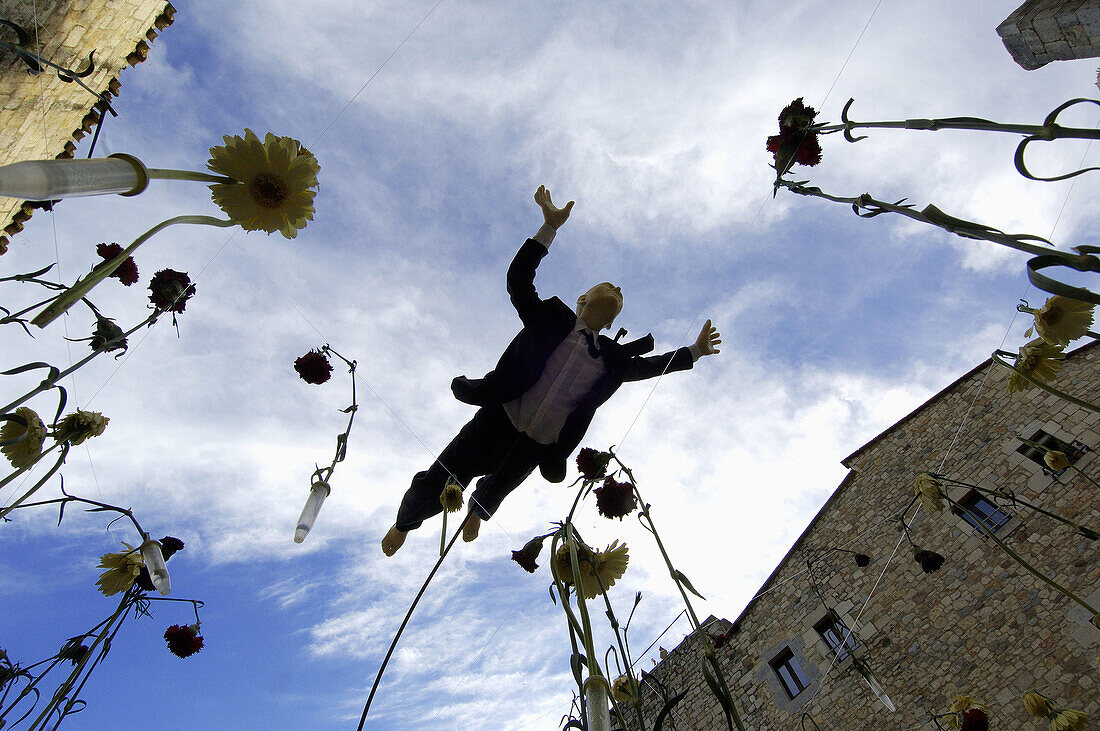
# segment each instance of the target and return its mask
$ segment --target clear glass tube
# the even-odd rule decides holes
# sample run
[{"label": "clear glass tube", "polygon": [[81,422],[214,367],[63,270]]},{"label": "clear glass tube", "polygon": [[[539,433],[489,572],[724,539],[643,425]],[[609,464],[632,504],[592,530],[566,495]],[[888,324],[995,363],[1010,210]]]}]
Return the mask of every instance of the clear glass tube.
[{"label": "clear glass tube", "polygon": [[105,194],[116,194],[133,195],[144,189],[149,179],[141,162],[128,155],[118,155],[110,157],[89,159],[24,161],[0,167],[0,196],[36,201]]},{"label": "clear glass tube", "polygon": [[147,571],[154,586],[161,595],[167,596],[171,589],[170,578],[159,542],[149,539],[147,533],[140,548],[140,552]]},{"label": "clear glass tube", "polygon": [[584,687],[587,699],[588,727],[589,731],[610,731],[610,722],[608,695],[609,687],[606,679],[600,676],[591,675],[585,680]]},{"label": "clear glass tube", "polygon": [[304,506],[298,521],[294,536],[294,543],[302,543],[310,531],[321,508],[331,489],[329,485],[321,480],[312,484],[310,494]]}]

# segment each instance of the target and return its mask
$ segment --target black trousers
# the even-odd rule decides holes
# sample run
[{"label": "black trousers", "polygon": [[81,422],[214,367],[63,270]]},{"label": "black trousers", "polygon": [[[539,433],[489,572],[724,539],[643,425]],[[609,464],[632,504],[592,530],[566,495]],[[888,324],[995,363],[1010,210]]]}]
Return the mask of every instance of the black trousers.
[{"label": "black trousers", "polygon": [[469,499],[474,514],[484,521],[491,517],[505,497],[528,477],[546,453],[548,446],[540,444],[515,429],[501,405],[482,407],[443,451],[429,469],[416,473],[400,504],[395,525],[401,532],[418,528],[424,520],[442,512],[440,497],[449,476],[465,488],[473,477],[482,476]]}]

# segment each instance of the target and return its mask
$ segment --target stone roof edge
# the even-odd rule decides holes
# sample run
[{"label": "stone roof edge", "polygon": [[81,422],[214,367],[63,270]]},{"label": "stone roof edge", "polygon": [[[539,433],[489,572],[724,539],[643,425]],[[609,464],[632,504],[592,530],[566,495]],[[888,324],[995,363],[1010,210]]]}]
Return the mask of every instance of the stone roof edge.
[{"label": "stone roof edge", "polygon": [[[171,2],[166,2],[164,8],[145,33],[145,39],[139,40],[132,52],[125,57],[129,67],[134,67],[147,59],[150,43],[155,39],[159,32],[173,23],[176,10]],[[96,102],[89,105],[89,110],[82,120],[80,127],[72,131],[62,150],[56,155],[54,159],[70,159],[74,157],[77,143],[98,124],[101,112],[96,110]],[[17,234],[22,231],[25,222],[31,218],[34,210],[43,207],[40,203],[26,201],[12,216],[0,235],[0,256],[7,251],[10,236]],[[118,96],[121,90],[119,75],[115,75],[109,81],[102,93],[108,98]]]},{"label": "stone roof edge", "polygon": [[[867,448],[876,444],[892,433],[918,413],[938,400],[960,384],[992,364],[992,358],[988,358],[961,376],[931,397],[919,406],[849,455],[841,460],[841,464],[850,469],[850,463],[853,459]],[[1096,346],[1100,340],[1085,344],[1066,354],[1066,359],[1071,358],[1084,351]]]},{"label": "stone roof edge", "polygon": [[[770,583],[775,579],[780,571],[816,525],[832,502],[842,493],[856,473],[849,466],[849,472],[822,506],[753,596],[737,616],[732,624],[737,625],[753,606],[757,600],[763,596]],[[878,442],[884,437],[941,397],[954,387],[992,363],[991,358],[984,361],[957,379],[891,426],[843,460],[842,464],[847,468],[850,460],[866,448]],[[1100,345],[1100,341],[1093,341],[1075,349],[1067,354],[1067,359]]]}]

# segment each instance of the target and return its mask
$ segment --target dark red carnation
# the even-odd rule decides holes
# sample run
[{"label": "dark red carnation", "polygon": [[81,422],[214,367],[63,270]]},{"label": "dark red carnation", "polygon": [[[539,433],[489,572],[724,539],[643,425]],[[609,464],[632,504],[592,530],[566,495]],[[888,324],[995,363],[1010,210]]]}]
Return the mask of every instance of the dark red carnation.
[{"label": "dark red carnation", "polygon": [[303,380],[311,384],[322,384],[330,379],[333,368],[323,352],[316,350],[312,350],[294,361],[294,368]]},{"label": "dark red carnation", "polygon": [[773,153],[777,172],[781,175],[785,173],[796,163],[808,166],[814,166],[820,163],[822,153],[817,132],[806,130],[813,124],[816,113],[814,109],[803,104],[802,98],[798,98],[782,110],[779,116],[780,133],[767,139],[766,149]]},{"label": "dark red carnation", "polygon": [[715,649],[719,649],[723,647],[728,641],[729,637],[726,633],[720,633],[712,638],[713,640],[713,644]]},{"label": "dark red carnation", "polygon": [[541,552],[546,536],[539,536],[528,541],[521,550],[512,552],[512,559],[520,565],[523,569],[529,573],[534,573],[538,566],[536,562]]},{"label": "dark red carnation", "polygon": [[602,486],[593,490],[597,497],[597,505],[599,513],[608,518],[621,518],[633,511],[637,506],[632,486],[629,482],[625,483],[618,482],[610,477],[606,477]]},{"label": "dark red carnation", "polygon": [[988,714],[983,710],[979,708],[974,708],[961,712],[961,731],[988,731],[989,727],[989,721]]},{"label": "dark red carnation", "polygon": [[940,569],[945,561],[945,557],[935,552],[922,549],[919,549],[914,552],[914,558],[920,565],[923,571],[927,574],[932,573]]},{"label": "dark red carnation", "polygon": [[579,452],[576,460],[579,472],[587,480],[595,480],[604,476],[608,464],[610,460],[610,453],[602,452],[589,448],[582,448]]},{"label": "dark red carnation", "polygon": [[183,549],[185,545],[183,541],[177,538],[170,536],[164,536],[159,542],[161,546],[163,558],[167,561],[171,556]]},{"label": "dark red carnation", "polygon": [[[130,256],[113,272],[107,276],[118,278],[124,286],[129,286],[137,282],[139,278],[137,265],[132,256]],[[110,260],[122,253],[123,247],[116,243],[102,243],[97,245],[97,254],[101,256],[105,262]]]},{"label": "dark red carnation", "polygon": [[156,273],[152,279],[149,286],[151,303],[158,309],[181,313],[185,310],[186,303],[195,293],[196,289],[186,273],[165,269]]},{"label": "dark red carnation", "polygon": [[865,554],[857,553],[854,558],[856,565],[860,567],[864,567],[868,566],[871,560],[869,556]]},{"label": "dark red carnation", "polygon": [[198,633],[200,627],[196,624],[191,626],[172,625],[165,631],[164,635],[169,651],[181,658],[185,658],[200,651],[203,647],[203,637]]}]

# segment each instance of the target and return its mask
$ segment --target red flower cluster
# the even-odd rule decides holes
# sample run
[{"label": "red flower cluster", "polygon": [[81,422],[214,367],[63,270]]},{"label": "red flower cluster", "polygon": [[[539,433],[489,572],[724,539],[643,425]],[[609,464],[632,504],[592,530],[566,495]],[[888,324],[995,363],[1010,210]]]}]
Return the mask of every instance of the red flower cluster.
[{"label": "red flower cluster", "polygon": [[195,294],[196,289],[186,273],[165,269],[156,273],[152,279],[149,286],[151,303],[158,309],[181,313],[185,310],[187,300]]},{"label": "red flower cluster", "polygon": [[633,511],[638,506],[633,490],[633,486],[629,483],[618,482],[609,476],[605,478],[603,486],[593,490],[597,497],[597,506],[600,514],[608,518],[621,518]]},{"label": "red flower cluster", "polygon": [[608,464],[610,460],[610,454],[605,452],[601,452],[591,448],[582,448],[579,452],[576,460],[579,472],[587,480],[595,480],[604,476]]},{"label": "red flower cluster", "polygon": [[779,175],[784,174],[796,163],[808,166],[814,166],[820,163],[822,152],[818,139],[818,133],[806,131],[813,123],[817,112],[811,107],[805,106],[801,96],[783,109],[779,116],[780,133],[767,139],[767,151],[773,152],[776,170]]},{"label": "red flower cluster", "polygon": [[983,710],[979,708],[974,708],[961,712],[961,723],[960,727],[961,731],[988,731],[989,727],[989,721],[988,714]]},{"label": "red flower cluster", "polygon": [[312,350],[295,360],[294,368],[301,378],[308,383],[317,385],[322,384],[330,379],[333,368],[322,351]]},{"label": "red flower cluster", "polygon": [[199,628],[196,624],[187,626],[177,625],[172,625],[165,631],[164,635],[169,651],[181,658],[185,658],[200,651],[203,647],[203,638],[199,633]]},{"label": "red flower cluster", "polygon": [[[112,273],[108,276],[117,278],[126,286],[130,286],[138,281],[139,277],[137,265],[132,256],[130,256]],[[123,252],[123,247],[116,243],[102,243],[97,245],[96,250],[98,255],[104,258],[104,263],[114,258]]]}]

